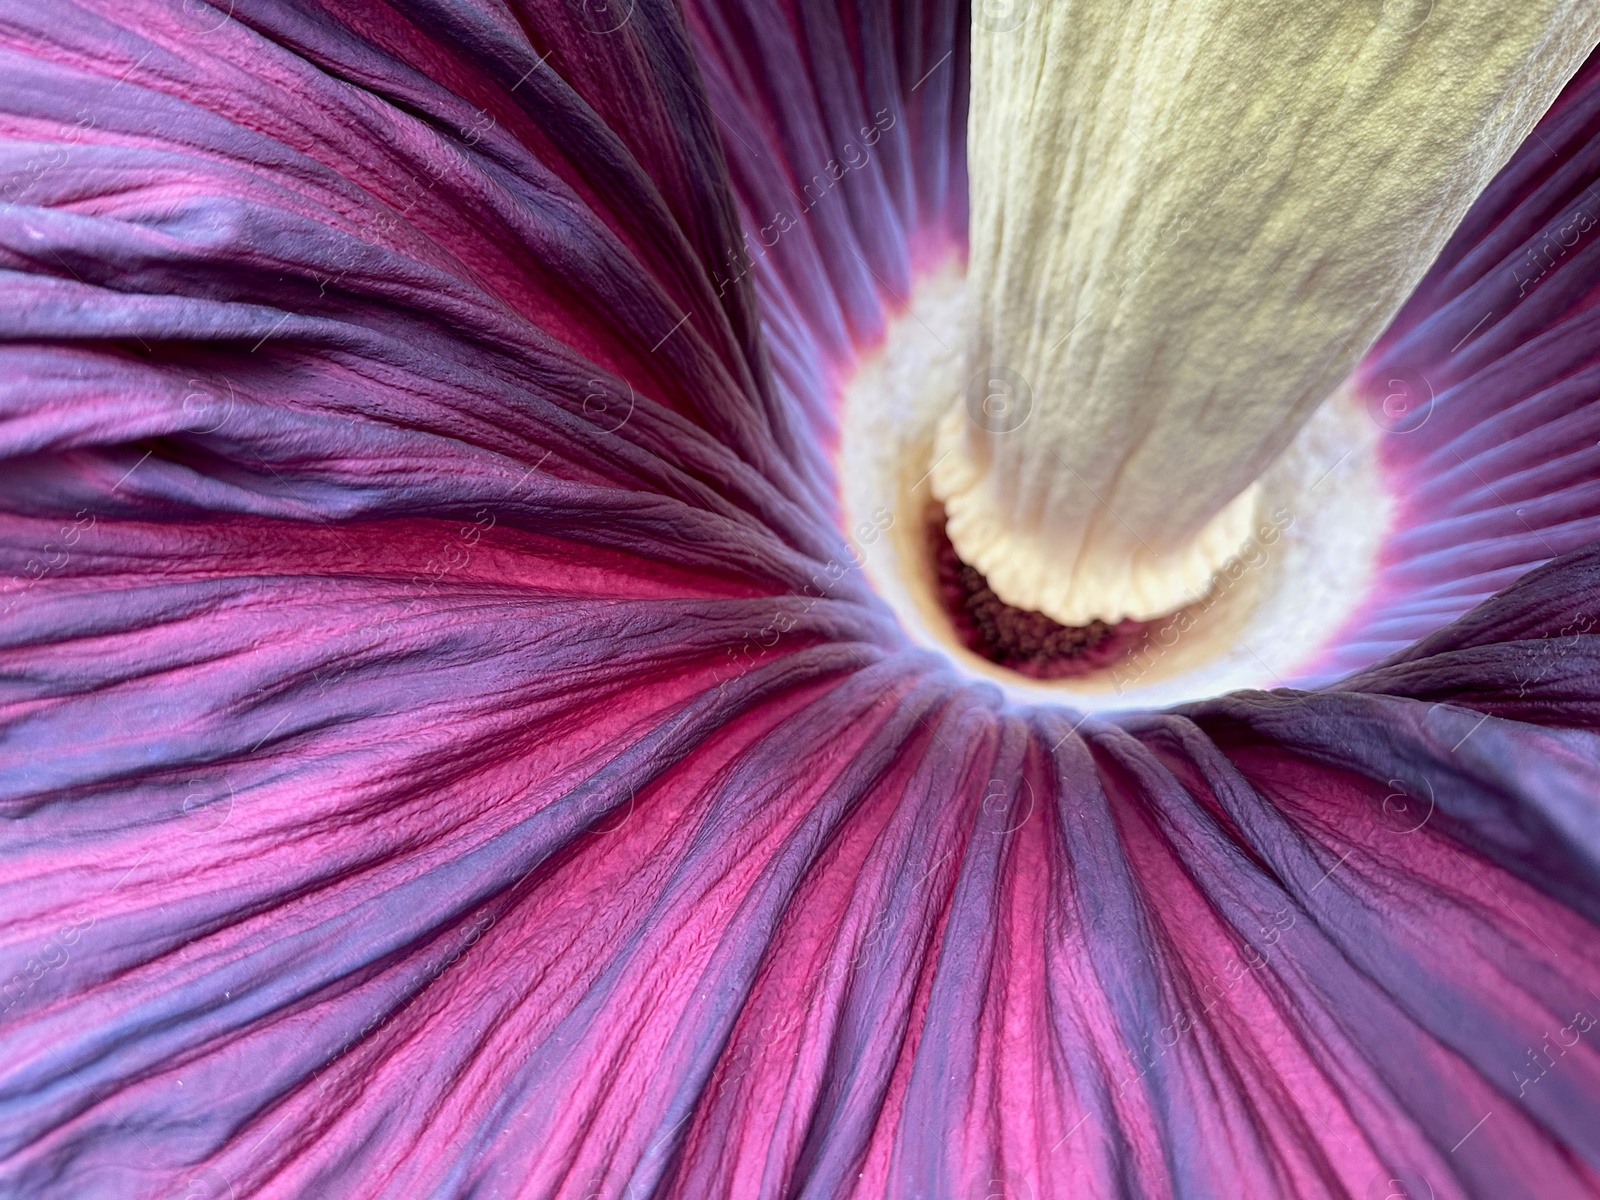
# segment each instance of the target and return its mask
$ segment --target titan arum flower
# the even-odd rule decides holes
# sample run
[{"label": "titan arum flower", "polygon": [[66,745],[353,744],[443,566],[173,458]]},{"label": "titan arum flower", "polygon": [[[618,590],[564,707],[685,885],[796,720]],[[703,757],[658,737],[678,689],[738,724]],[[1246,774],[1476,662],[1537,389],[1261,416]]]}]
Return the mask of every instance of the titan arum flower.
[{"label": "titan arum flower", "polygon": [[1600,66],[1600,10],[1577,1],[942,3],[613,0],[46,0],[0,10],[3,302],[0,840],[0,1196],[27,1198],[591,1198],[1576,1197],[1600,1195]]}]

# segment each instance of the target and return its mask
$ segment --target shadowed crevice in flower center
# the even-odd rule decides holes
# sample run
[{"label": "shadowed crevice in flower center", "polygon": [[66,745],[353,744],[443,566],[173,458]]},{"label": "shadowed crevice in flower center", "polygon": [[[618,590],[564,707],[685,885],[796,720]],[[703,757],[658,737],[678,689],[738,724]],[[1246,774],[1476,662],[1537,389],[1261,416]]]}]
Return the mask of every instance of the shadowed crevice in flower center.
[{"label": "shadowed crevice in flower center", "polygon": [[1098,620],[1082,626],[1066,626],[1039,612],[1009,606],[994,593],[983,573],[961,560],[947,535],[943,507],[935,504],[929,512],[928,530],[939,598],[962,643],[974,653],[995,664],[1035,679],[1058,679],[1080,677],[1108,667],[1137,651],[1146,642],[1150,629],[1164,622],[1125,620],[1112,625]]}]

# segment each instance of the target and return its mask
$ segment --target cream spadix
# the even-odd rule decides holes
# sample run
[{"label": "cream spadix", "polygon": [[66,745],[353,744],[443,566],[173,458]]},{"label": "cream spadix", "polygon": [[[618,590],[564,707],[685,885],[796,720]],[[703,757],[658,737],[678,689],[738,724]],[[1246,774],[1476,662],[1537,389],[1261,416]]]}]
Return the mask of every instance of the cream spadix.
[{"label": "cream spadix", "polygon": [[1256,480],[1383,329],[1467,210],[1600,38],[1600,5],[1572,0],[1422,0],[1410,3],[1055,0],[993,21],[980,5],[974,19],[969,147],[971,202],[967,385],[941,421],[933,452],[932,488],[945,505],[952,544],[1006,602],[1070,623],[1163,615],[1204,594],[1217,567],[1246,541],[1256,518]]}]

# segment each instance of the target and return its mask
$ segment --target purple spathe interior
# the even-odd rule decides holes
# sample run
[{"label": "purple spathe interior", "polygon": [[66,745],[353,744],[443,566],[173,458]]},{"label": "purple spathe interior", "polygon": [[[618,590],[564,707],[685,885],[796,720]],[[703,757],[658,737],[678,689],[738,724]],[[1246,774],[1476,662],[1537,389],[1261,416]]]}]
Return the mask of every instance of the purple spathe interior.
[{"label": "purple spathe interior", "polygon": [[1530,283],[1528,248],[1565,234],[1595,179],[1592,64],[1488,193],[1366,366],[1377,389],[1420,372],[1432,390],[1426,422],[1402,412],[1382,451],[1402,507],[1371,612],[1341,637],[1341,676],[1315,691],[1249,692],[1109,722],[1009,704],[909,641],[845,555],[830,464],[835,384],[918,277],[962,238],[965,16],[959,5],[314,3],[51,3],[0,13],[4,369],[0,371],[0,862],[0,1188],[23,1197],[757,1197],[1332,1196],[1557,1197],[1600,1195],[1599,661],[1589,230]]}]

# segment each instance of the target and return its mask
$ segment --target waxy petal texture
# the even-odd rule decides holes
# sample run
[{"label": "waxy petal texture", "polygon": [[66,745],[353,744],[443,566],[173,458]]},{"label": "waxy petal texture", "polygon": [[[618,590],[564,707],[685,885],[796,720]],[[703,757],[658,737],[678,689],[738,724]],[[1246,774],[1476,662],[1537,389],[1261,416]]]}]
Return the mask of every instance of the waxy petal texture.
[{"label": "waxy petal texture", "polygon": [[[1352,635],[1354,677],[1315,692],[1242,693],[1173,712],[1085,722],[1066,709],[1020,709],[905,639],[834,524],[831,391],[921,270],[960,245],[964,16],[957,6],[598,5],[138,3],[14,9],[0,24],[5,177],[0,557],[0,912],[0,1193],[30,1198],[1346,1196],[1549,1197],[1600,1195],[1600,550],[1576,548],[1600,507],[1580,474],[1549,476],[1567,542],[1508,550],[1451,591],[1449,567],[1390,581],[1405,632]],[[1397,469],[1430,496],[1429,431],[1506,420],[1490,389],[1394,437]],[[1529,440],[1504,470],[1539,472],[1538,427],[1587,410],[1576,392],[1558,410],[1528,409]],[[1533,233],[1536,186],[1510,184],[1490,225]],[[1581,288],[1561,307],[1547,282],[1531,294],[1544,329],[1582,321]],[[1540,132],[1594,103],[1590,73]]]}]

